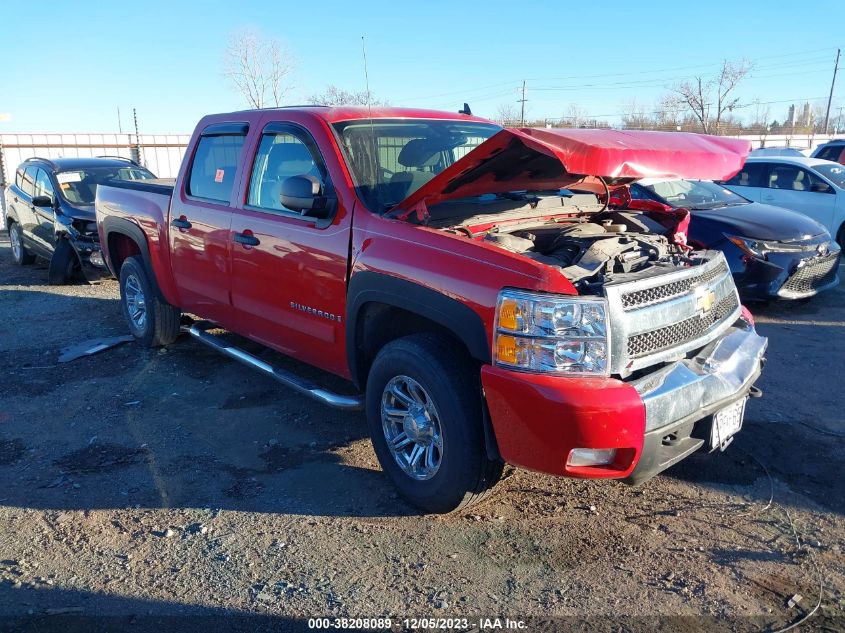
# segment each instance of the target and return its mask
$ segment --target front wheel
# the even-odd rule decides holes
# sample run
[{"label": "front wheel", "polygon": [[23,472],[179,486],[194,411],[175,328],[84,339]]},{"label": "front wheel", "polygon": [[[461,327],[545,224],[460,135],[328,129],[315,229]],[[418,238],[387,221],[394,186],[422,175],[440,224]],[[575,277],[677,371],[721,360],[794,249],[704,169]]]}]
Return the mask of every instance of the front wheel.
[{"label": "front wheel", "polygon": [[143,261],[140,257],[133,256],[126,259],[121,266],[119,278],[122,310],[132,335],[143,345],[149,347],[163,346],[174,342],[179,335],[181,311],[159,297],[157,291],[149,277]]},{"label": "front wheel", "polygon": [[461,509],[480,500],[500,478],[503,464],[487,458],[484,439],[480,387],[472,363],[443,338],[427,334],[416,334],[391,342],[378,353],[368,377],[366,403],[368,425],[374,449],[383,469],[403,496],[413,504],[428,512],[445,513]]}]

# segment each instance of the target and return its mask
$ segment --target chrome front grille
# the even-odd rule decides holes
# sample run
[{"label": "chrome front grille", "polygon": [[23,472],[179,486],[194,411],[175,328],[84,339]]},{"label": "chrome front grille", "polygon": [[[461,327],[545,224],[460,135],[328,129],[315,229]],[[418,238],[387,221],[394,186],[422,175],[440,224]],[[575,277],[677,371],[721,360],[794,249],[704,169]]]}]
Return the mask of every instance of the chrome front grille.
[{"label": "chrome front grille", "polygon": [[691,317],[678,323],[630,337],[627,346],[629,358],[638,358],[674,347],[674,346],[695,340],[706,334],[708,330],[738,308],[738,300],[734,294],[728,294],[713,309],[708,312]]},{"label": "chrome front grille", "polygon": [[694,286],[709,283],[727,273],[727,266],[723,264],[716,267],[707,269],[696,276],[686,278],[676,281],[645,289],[626,292],[621,295],[623,309],[627,311],[656,304],[689,293]]},{"label": "chrome front grille", "polygon": [[839,261],[839,251],[811,260],[798,268],[786,281],[779,292],[785,295],[801,295],[812,294],[818,289],[833,283],[836,278]]},{"label": "chrome front grille", "polygon": [[677,358],[712,341],[734,323],[740,312],[739,297],[724,256],[719,252],[712,251],[705,254],[705,262],[699,265],[680,269],[631,282],[606,285],[605,290],[609,309],[611,354],[611,372],[624,377],[639,369]]}]

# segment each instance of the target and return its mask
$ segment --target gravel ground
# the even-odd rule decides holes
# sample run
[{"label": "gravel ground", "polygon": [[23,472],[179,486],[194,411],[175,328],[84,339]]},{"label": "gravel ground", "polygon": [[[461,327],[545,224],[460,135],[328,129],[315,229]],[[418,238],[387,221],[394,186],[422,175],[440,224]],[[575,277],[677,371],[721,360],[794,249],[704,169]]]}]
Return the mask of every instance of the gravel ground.
[{"label": "gravel ground", "polygon": [[[306,630],[308,617],[391,617],[395,629],[410,628],[403,618],[444,617],[479,629],[479,617],[522,620],[526,630],[778,630],[814,613],[801,630],[844,630],[845,522],[843,387],[839,363],[845,354],[845,290],[838,289],[806,303],[757,307],[759,330],[770,339],[769,361],[759,384],[765,397],[750,401],[743,431],[725,453],[696,456],[636,489],[613,482],[565,480],[512,469],[487,501],[456,517],[420,516],[397,498],[379,468],[365,434],[364,417],[323,408],[185,338],[163,350],[144,350],[131,343],[65,364],[56,363],[60,348],[92,338],[125,334],[113,279],[66,287],[46,286],[46,266],[15,267],[4,234],[0,239],[0,524],[0,630]],[[266,352],[265,357],[337,388],[337,380]]]}]

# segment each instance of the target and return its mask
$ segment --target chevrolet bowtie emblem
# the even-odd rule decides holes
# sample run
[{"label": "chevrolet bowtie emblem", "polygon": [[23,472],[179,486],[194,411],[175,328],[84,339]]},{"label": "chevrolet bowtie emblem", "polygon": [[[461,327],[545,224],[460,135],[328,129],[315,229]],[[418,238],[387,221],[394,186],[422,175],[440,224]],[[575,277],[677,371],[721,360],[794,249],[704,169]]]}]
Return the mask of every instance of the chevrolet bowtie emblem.
[{"label": "chevrolet bowtie emblem", "polygon": [[696,310],[703,314],[705,314],[711,310],[716,301],[716,295],[714,291],[703,287],[699,287],[694,290],[695,298],[695,304]]}]

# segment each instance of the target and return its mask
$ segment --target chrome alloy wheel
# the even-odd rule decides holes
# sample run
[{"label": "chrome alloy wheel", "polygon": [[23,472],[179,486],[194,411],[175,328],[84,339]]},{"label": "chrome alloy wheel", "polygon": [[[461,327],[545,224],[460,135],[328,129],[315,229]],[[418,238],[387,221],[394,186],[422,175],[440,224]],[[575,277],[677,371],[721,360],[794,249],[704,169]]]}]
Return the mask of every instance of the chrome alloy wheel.
[{"label": "chrome alloy wheel", "polygon": [[10,231],[10,239],[12,252],[14,257],[16,261],[20,261],[22,258],[22,246],[19,231],[19,229],[15,228]]},{"label": "chrome alloy wheel", "polygon": [[436,474],[441,464],[443,452],[443,442],[439,415],[430,396],[418,382],[408,376],[400,375],[391,379],[384,388],[381,403],[381,412],[382,426],[387,445],[394,459],[406,474],[416,480],[429,480]]},{"label": "chrome alloy wheel", "polygon": [[140,330],[144,329],[146,321],[147,309],[144,292],[138,279],[134,274],[130,274],[126,278],[124,290],[128,314],[134,326]]}]

